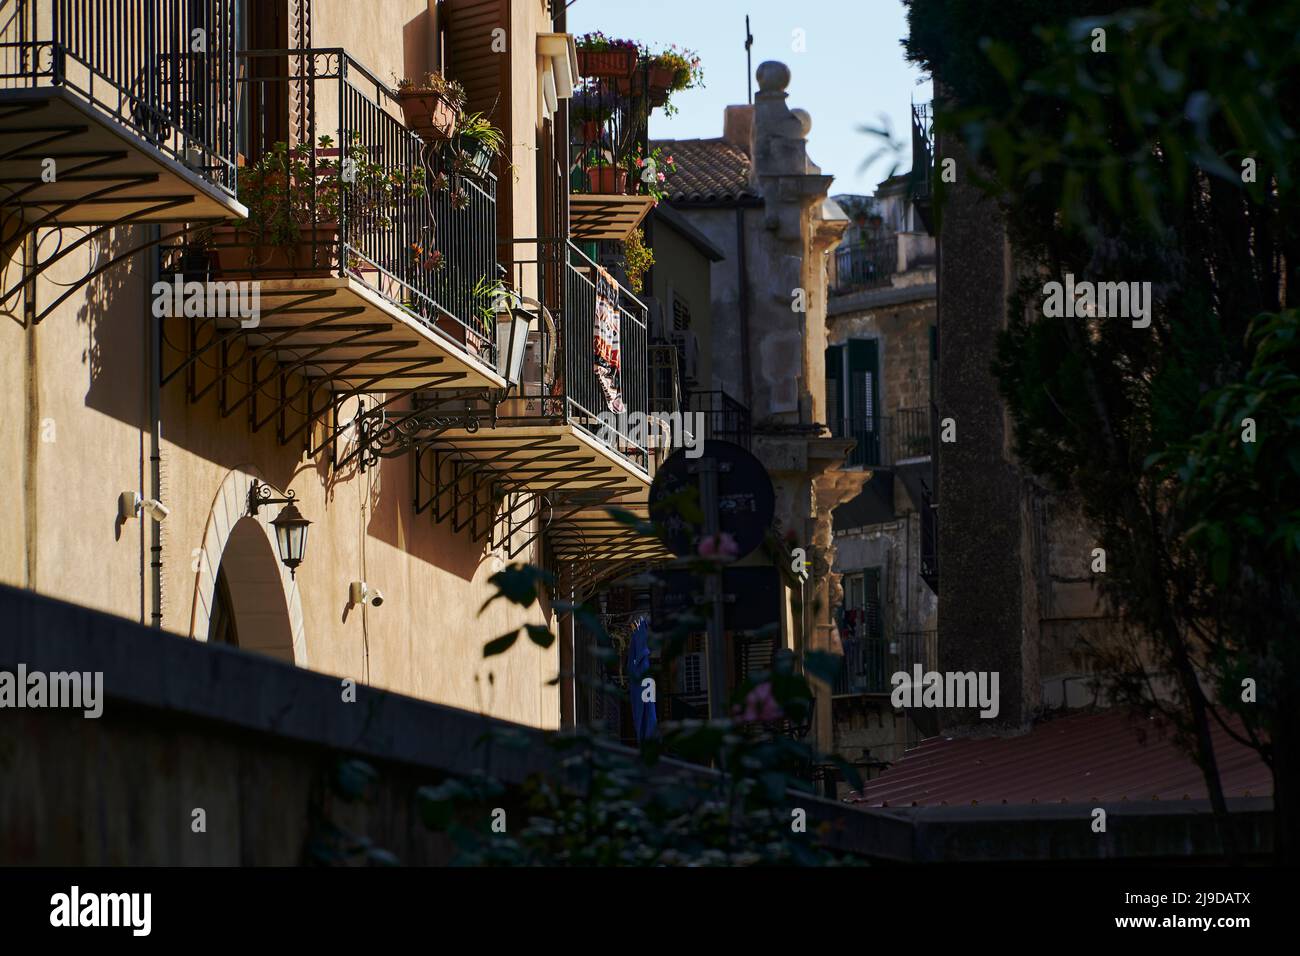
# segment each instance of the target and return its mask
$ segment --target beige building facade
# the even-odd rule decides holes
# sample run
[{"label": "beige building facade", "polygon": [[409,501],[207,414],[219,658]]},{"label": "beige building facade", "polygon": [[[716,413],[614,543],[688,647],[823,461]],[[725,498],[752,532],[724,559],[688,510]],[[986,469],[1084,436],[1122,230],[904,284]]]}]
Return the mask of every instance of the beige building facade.
[{"label": "beige building facade", "polygon": [[[572,42],[543,0],[237,2],[205,0],[193,26],[210,31],[206,123],[231,125],[228,151],[213,136],[201,142],[220,163],[194,159],[198,134],[178,146],[186,122],[170,100],[168,130],[150,137],[129,106],[94,106],[68,81],[41,72],[42,50],[62,49],[75,64],[77,36],[43,3],[5,39],[33,45],[34,58],[4,64],[0,105],[78,116],[77,135],[111,141],[118,168],[138,176],[118,208],[67,199],[80,185],[41,182],[42,141],[32,123],[8,122],[0,143],[20,156],[24,188],[0,198],[5,218],[0,371],[0,454],[12,465],[10,506],[0,521],[0,581],[146,624],[192,640],[220,639],[343,679],[542,727],[559,726],[559,650],[523,640],[506,656],[484,659],[484,642],[526,624],[554,623],[549,594],[528,609],[493,597],[489,577],[513,562],[532,561],[565,573],[549,535],[563,526],[561,500],[593,483],[645,491],[646,468],[592,437],[568,405],[544,424],[499,423],[488,406],[506,384],[501,354],[495,362],[460,329],[451,339],[435,330],[466,317],[442,300],[437,322],[414,314],[425,278],[410,278],[383,233],[403,234],[420,209],[397,211],[388,227],[357,237],[335,269],[316,275],[230,274],[261,285],[262,329],[219,323],[205,334],[183,317],[155,318],[155,282],[169,282],[194,220],[244,219],[250,202],[234,178],[255,159],[245,137],[275,110],[266,75],[288,80],[290,128],[309,118],[317,136],[359,131],[369,155],[422,156],[393,94],[397,79],[440,70],[463,79],[470,103],[503,129],[507,151],[496,167],[495,208],[470,207],[498,228],[489,253],[531,309],[530,355],[590,346],[590,332],[539,343],[567,326],[576,296],[563,308],[515,241],[567,228],[541,211],[539,192],[561,209],[566,191],[539,184],[559,161],[564,98],[577,78]],[[368,455],[362,433],[385,433],[431,395],[436,403],[451,394],[477,417],[428,437]],[[273,522],[284,503],[255,506],[249,491],[258,482],[274,500],[290,497],[310,524],[303,562],[291,572],[279,557]],[[390,401],[384,338],[397,338],[428,390]],[[457,212],[440,209],[447,281],[469,288],[480,276],[464,273],[456,243],[479,234],[449,226]],[[481,438],[494,433],[506,447],[549,441],[569,451],[558,465],[486,453]],[[146,45],[139,66],[188,55],[162,32],[119,40]],[[241,46],[279,36],[291,54],[262,75]],[[365,375],[338,371],[360,367],[345,325],[364,322],[375,345]],[[311,332],[309,312],[320,299],[340,306],[337,331]],[[148,507],[122,517],[121,494],[162,502],[168,514],[155,522]],[[184,198],[177,210],[148,211],[161,182]],[[551,260],[575,285],[587,280],[561,254]],[[111,32],[88,8],[84,29]],[[623,367],[633,389],[640,354]],[[317,167],[337,151],[317,150],[309,160]],[[550,376],[547,394],[567,403]],[[359,603],[353,581],[369,587]]]}]

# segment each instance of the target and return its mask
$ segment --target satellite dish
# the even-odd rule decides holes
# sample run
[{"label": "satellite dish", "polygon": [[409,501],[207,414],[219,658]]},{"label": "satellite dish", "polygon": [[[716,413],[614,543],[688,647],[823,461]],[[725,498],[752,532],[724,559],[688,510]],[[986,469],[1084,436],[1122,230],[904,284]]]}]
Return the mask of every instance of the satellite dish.
[{"label": "satellite dish", "polygon": [[718,529],[732,537],[738,547],[737,559],[747,556],[762,543],[772,522],[775,508],[775,495],[771,479],[761,462],[746,449],[734,443],[707,438],[698,457],[687,457],[684,449],[679,449],[660,466],[650,492],[650,516],[665,547],[679,558],[698,554],[699,541],[704,534],[704,523],[694,515],[681,513],[702,510],[700,478],[704,466],[713,468],[717,475],[717,495]]}]

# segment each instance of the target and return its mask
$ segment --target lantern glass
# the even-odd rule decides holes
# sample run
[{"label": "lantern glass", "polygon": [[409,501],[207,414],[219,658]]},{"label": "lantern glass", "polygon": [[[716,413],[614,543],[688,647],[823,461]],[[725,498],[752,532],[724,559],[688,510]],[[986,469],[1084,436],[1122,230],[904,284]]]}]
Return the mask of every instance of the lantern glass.
[{"label": "lantern glass", "polygon": [[517,309],[508,314],[500,315],[497,327],[498,373],[512,385],[518,385],[522,378],[529,330],[532,316],[527,312]]},{"label": "lantern glass", "polygon": [[275,528],[277,545],[282,563],[294,574],[297,566],[301,563],[305,555],[308,528],[311,522],[303,517],[294,503],[290,501],[272,523]]}]

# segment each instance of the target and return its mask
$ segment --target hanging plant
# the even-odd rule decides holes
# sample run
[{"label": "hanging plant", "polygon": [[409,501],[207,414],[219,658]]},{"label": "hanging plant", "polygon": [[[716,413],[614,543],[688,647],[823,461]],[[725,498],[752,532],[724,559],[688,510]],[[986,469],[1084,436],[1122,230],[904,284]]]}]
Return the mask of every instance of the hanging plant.
[{"label": "hanging plant", "polygon": [[642,293],[645,273],[654,265],[655,259],[653,250],[644,244],[644,231],[640,228],[635,228],[624,242],[624,266],[630,290],[635,294]]}]

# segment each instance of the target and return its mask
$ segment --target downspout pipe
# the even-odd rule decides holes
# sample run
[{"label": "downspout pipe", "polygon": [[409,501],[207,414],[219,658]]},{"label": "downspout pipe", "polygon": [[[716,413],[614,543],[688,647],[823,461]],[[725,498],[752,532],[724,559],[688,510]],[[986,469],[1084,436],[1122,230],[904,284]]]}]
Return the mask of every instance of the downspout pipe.
[{"label": "downspout pipe", "polygon": [[[149,330],[149,344],[147,386],[148,391],[150,436],[149,451],[149,469],[150,495],[154,500],[163,501],[161,470],[161,319],[154,317],[151,309],[148,313]],[[151,594],[151,626],[161,629],[163,624],[162,605],[162,555],[161,522],[150,520],[150,548]],[[150,239],[156,243],[149,260],[149,288],[159,281],[161,269],[161,251],[156,247],[161,238],[160,225],[150,225]]]},{"label": "downspout pipe", "polygon": [[748,306],[749,302],[747,282],[746,247],[744,223],[744,206],[738,204],[735,208],[736,213],[737,269],[737,281],[740,336],[741,372],[744,404],[753,412],[753,390],[750,367],[749,319]]}]

